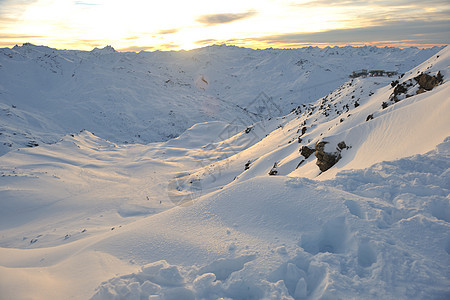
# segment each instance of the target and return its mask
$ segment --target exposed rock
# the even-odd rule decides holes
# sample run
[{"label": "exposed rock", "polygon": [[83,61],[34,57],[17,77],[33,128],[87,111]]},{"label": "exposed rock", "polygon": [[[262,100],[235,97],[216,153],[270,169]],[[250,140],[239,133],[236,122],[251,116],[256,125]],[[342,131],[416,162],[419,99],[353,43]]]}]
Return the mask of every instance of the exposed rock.
[{"label": "exposed rock", "polygon": [[344,141],[342,141],[337,144],[337,145],[340,150],[347,149],[349,148]]},{"label": "exposed rock", "polygon": [[427,91],[426,90],[422,88],[419,88],[416,93],[418,95],[423,93]]},{"label": "exposed rock", "polygon": [[305,162],[305,160],[301,160],[298,164],[295,169],[299,169],[298,168],[303,162]]},{"label": "exposed rock", "polygon": [[29,147],[36,147],[40,145],[35,141],[29,141],[27,145]]},{"label": "exposed rock", "polygon": [[374,118],[373,115],[374,114],[371,114],[367,116],[366,121],[372,120]]},{"label": "exposed rock", "polygon": [[[429,91],[443,82],[443,77],[440,71],[435,75],[431,75],[423,73],[417,76],[402,83],[400,83],[397,81],[392,81],[391,86],[395,87],[393,93],[391,94],[388,102],[383,102],[383,109],[392,104],[392,102],[396,103],[406,98],[412,97],[415,94],[421,94],[427,91]],[[407,92],[410,91],[411,93],[411,88],[417,88],[414,94]]]},{"label": "exposed rock", "polygon": [[402,83],[404,84],[397,84],[395,88],[394,89],[394,96],[395,96],[406,93],[407,91],[406,83]]},{"label": "exposed rock", "polygon": [[248,161],[245,165],[245,166],[244,170],[248,170],[250,167],[251,162],[249,159]]},{"label": "exposed rock", "polygon": [[277,162],[275,162],[272,168],[269,172],[268,174],[271,175],[276,175],[278,173],[277,168]]},{"label": "exposed rock", "polygon": [[300,154],[307,159],[308,157],[309,159],[309,156],[315,152],[315,150],[310,148],[307,146],[302,146],[300,150]]},{"label": "exposed rock", "polygon": [[443,78],[444,78],[440,71],[439,70],[436,76],[437,79],[440,85],[441,84],[443,83]]},{"label": "exposed rock", "polygon": [[317,161],[316,164],[322,172],[324,172],[331,168],[334,164],[335,165],[340,158],[341,157],[339,152],[335,153],[331,153],[325,152],[325,146],[328,142],[324,141],[320,141],[316,143],[315,148],[315,156],[317,157]]},{"label": "exposed rock", "polygon": [[325,145],[329,143],[325,141],[318,141],[315,146],[315,155],[317,159],[317,160],[316,164],[322,172],[326,171],[336,164],[341,158],[341,150],[351,148],[343,141],[339,142],[336,149],[336,152],[325,152]]},{"label": "exposed rock", "polygon": [[399,81],[397,80],[391,82],[391,86],[394,87],[397,85],[398,85]]},{"label": "exposed rock", "polygon": [[301,131],[301,135],[304,135],[306,133],[307,129],[307,127],[303,127]]},{"label": "exposed rock", "polygon": [[417,82],[419,84],[420,88],[426,91],[430,91],[435,87],[439,85],[443,81],[443,77],[439,71],[436,76],[432,76],[423,73],[418,76],[414,78]]}]

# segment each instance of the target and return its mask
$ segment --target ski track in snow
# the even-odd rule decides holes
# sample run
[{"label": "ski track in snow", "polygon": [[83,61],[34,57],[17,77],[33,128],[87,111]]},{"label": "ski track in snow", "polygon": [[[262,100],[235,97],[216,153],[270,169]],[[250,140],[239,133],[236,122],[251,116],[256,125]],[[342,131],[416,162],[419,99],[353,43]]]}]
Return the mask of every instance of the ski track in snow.
[{"label": "ski track in snow", "polygon": [[[3,83],[0,90],[2,114],[11,122],[2,121],[2,139],[15,144],[0,159],[0,292],[5,299],[47,298],[110,299],[444,299],[450,298],[450,188],[449,49],[420,51],[416,49],[341,48],[255,51],[233,47],[215,47],[186,52],[120,54],[109,48],[85,52],[60,51],[29,45],[2,50],[1,71],[9,65],[3,60],[38,65],[28,70],[17,68],[11,77],[24,76],[25,82],[45,86],[60,85],[51,97],[43,92],[36,99],[48,101],[39,111],[37,104],[25,101],[16,107],[9,106],[15,92],[27,98],[30,91],[18,91]],[[214,89],[227,104],[216,106],[225,113],[232,98],[246,90],[233,104],[245,107],[263,83],[251,82],[250,77],[270,74],[270,82],[285,90],[292,85],[291,66],[302,69],[294,87],[311,86],[305,74],[343,74],[324,70],[327,65],[339,66],[344,58],[353,57],[355,62],[346,67],[357,69],[363,63],[388,69],[392,62],[406,55],[396,67],[406,73],[397,81],[408,89],[393,102],[394,78],[380,77],[345,79],[338,86],[328,85],[313,95],[317,101],[306,104],[307,97],[287,106],[294,98],[282,95],[285,116],[254,115],[231,109],[220,118],[197,118],[198,107],[191,102],[181,110],[173,109],[169,118],[161,114],[174,104],[166,99],[150,107],[160,125],[174,122],[176,130],[152,132],[129,140],[129,133],[143,120],[137,113],[143,90],[132,92],[131,88],[142,83],[141,73],[132,84],[128,74],[148,72],[142,61],[152,63],[150,87],[159,96],[166,92],[166,97],[210,97]],[[320,172],[315,154],[306,157],[298,152],[303,146],[313,148],[317,141],[326,141],[325,150],[342,156],[328,171]],[[73,119],[53,115],[54,96],[68,89],[67,84],[83,102],[79,107],[69,106]],[[105,112],[107,123],[84,124],[96,110],[121,97],[130,97],[136,101],[128,111]],[[418,83],[413,78],[423,73],[436,75],[440,71],[445,80],[433,89],[417,95]],[[116,96],[103,97],[105,81],[118,78],[131,86],[127,91],[117,88],[115,81],[110,82]],[[224,67],[214,88],[204,86],[215,69]],[[76,84],[62,79],[90,73],[100,75],[91,83],[82,76]],[[227,94],[226,85],[237,84],[237,77],[246,84]],[[185,90],[188,77],[196,86],[191,95]],[[39,147],[17,148],[31,141],[39,140]],[[43,69],[55,78],[36,77]],[[141,143],[167,139],[168,135],[179,136],[165,142]],[[272,96],[276,87],[266,85]],[[337,148],[342,140],[347,147]]]}]

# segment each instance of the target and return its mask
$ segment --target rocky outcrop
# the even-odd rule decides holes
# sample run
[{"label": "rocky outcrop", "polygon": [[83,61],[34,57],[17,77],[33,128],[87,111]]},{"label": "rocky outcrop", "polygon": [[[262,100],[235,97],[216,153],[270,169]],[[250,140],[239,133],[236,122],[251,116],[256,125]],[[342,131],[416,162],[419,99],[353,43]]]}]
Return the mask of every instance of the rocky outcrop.
[{"label": "rocky outcrop", "polygon": [[394,96],[395,96],[406,93],[408,90],[408,84],[406,83],[402,84],[397,84],[394,89]]},{"label": "rocky outcrop", "polygon": [[325,149],[325,145],[329,143],[330,142],[324,141],[318,141],[315,145],[315,155],[317,159],[316,165],[317,165],[322,172],[326,171],[336,164],[341,158],[341,151],[345,149],[349,149],[350,147],[346,145],[347,144],[343,141],[337,144],[336,151],[334,152],[326,152]]},{"label": "rocky outcrop", "polygon": [[442,83],[443,81],[443,77],[439,71],[435,76],[430,76],[432,75],[422,73],[418,76],[414,78],[417,82],[419,86],[419,89],[417,90],[417,94],[420,94],[426,91],[430,91],[435,87]]},{"label": "rocky outcrop", "polygon": [[391,105],[391,104],[396,103],[406,98],[411,97],[416,94],[421,94],[427,91],[431,91],[435,87],[443,83],[443,76],[439,70],[436,75],[432,75],[424,73],[422,73],[412,79],[409,79],[401,83],[397,80],[392,82],[391,85],[394,89],[392,94],[390,96],[389,101],[382,103],[382,108],[384,109]]},{"label": "rocky outcrop", "polygon": [[317,165],[322,172],[325,172],[338,162],[341,157],[339,152],[332,153],[326,152],[325,151],[325,145],[329,143],[325,141],[320,141],[316,143],[315,148],[315,155],[317,159],[316,165]]},{"label": "rocky outcrop", "polygon": [[306,133],[307,129],[306,125],[305,127],[303,127],[301,131],[301,135],[304,135]]},{"label": "rocky outcrop", "polygon": [[337,146],[339,150],[347,149],[349,148],[344,141],[342,141],[338,143]]},{"label": "rocky outcrop", "polygon": [[272,168],[269,172],[268,174],[274,176],[272,175],[277,175],[278,173],[277,169],[278,163],[279,162],[275,162]]},{"label": "rocky outcrop", "polygon": [[310,148],[307,146],[302,146],[300,150],[300,154],[304,157],[305,157],[305,159],[309,158],[311,154],[312,154],[316,151],[315,150]]}]

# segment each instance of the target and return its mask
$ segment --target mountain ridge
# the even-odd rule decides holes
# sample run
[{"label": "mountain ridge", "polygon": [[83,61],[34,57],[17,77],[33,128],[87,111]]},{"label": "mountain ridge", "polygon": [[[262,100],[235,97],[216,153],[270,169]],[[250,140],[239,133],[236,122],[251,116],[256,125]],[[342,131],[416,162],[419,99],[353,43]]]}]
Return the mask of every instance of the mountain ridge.
[{"label": "mountain ridge", "polygon": [[[188,51],[122,53],[106,48],[89,51],[57,50],[48,47],[26,44],[22,46],[0,49],[0,102],[3,121],[0,125],[0,153],[29,145],[57,142],[63,135],[86,129],[114,142],[123,143],[144,143],[162,141],[178,136],[185,130],[196,123],[216,120],[232,122],[237,116],[245,126],[254,123],[245,109],[258,109],[250,107],[262,92],[278,106],[275,117],[285,114],[297,105],[314,101],[332,91],[345,81],[352,71],[363,68],[384,68],[404,72],[413,66],[410,60],[423,61],[439,49],[356,48],[312,48],[281,50],[256,50],[227,46],[214,46]],[[264,113],[258,119],[267,117]]]},{"label": "mountain ridge", "polygon": [[[198,122],[168,141],[144,144],[115,142],[89,130],[67,133],[61,128],[57,143],[9,150],[0,157],[0,271],[2,296],[9,298],[139,299],[211,299],[220,298],[243,299],[374,299],[449,298],[450,208],[448,183],[450,179],[450,97],[450,48],[446,47],[399,76],[346,78],[337,88],[308,103],[297,103],[284,114],[276,115],[278,103],[264,92],[251,99],[229,119]],[[316,162],[326,153],[336,155],[337,162],[323,173]],[[198,95],[211,90],[204,85],[211,78],[204,72],[198,79]],[[442,78],[437,85],[420,92],[422,78]],[[112,52],[96,62],[100,64],[115,57]],[[43,120],[43,133],[55,129]],[[270,62],[270,57],[266,57],[261,66]]]}]

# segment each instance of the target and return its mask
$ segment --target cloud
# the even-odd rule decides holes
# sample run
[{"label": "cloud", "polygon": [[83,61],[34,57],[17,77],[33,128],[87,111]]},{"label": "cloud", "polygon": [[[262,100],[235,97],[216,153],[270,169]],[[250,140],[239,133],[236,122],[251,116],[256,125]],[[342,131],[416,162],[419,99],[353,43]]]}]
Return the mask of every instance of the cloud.
[{"label": "cloud", "polygon": [[266,36],[247,39],[247,41],[253,40],[262,43],[266,43],[270,45],[285,44],[293,45],[297,44],[346,43],[366,43],[390,41],[407,41],[411,44],[450,44],[450,20],[427,21],[402,21],[386,22],[382,25],[377,26],[356,28],[331,30],[319,32],[305,33],[292,33]]},{"label": "cloud", "polygon": [[366,6],[369,2],[362,0],[346,0],[334,1],[318,0],[315,0],[311,1],[304,1],[300,3],[295,3],[297,2],[290,3],[290,6],[303,7],[308,7],[327,6],[351,6],[349,5],[356,6],[362,5]]},{"label": "cloud", "polygon": [[28,39],[43,38],[43,36],[33,35],[24,35],[16,34],[2,33],[4,34],[0,34],[0,40],[7,39]]},{"label": "cloud", "polygon": [[11,4],[18,5],[26,5],[31,4],[38,1],[39,0],[0,0],[0,5],[13,5]]},{"label": "cloud", "polygon": [[118,51],[122,52],[133,51],[131,52],[148,51],[152,50],[156,47],[150,46],[129,46],[131,47],[122,48],[118,49]]},{"label": "cloud", "polygon": [[25,7],[34,3],[38,1],[39,0],[0,0],[0,15],[12,13],[13,11],[16,12],[20,10],[25,8]]},{"label": "cloud", "polygon": [[324,6],[328,7],[333,6],[374,6],[393,7],[391,6],[399,7],[411,6],[430,7],[428,8],[439,6],[448,6],[449,4],[448,0],[427,0],[426,3],[422,0],[398,0],[394,1],[384,0],[375,0],[371,1],[363,0],[337,0],[333,1],[323,0],[314,0],[305,2],[298,3],[294,2],[290,4],[290,6],[305,7],[315,7]]},{"label": "cloud", "polygon": [[164,44],[160,44],[155,47],[156,49],[161,50],[173,50],[179,48],[183,47],[182,46],[178,44],[172,43],[162,43]]},{"label": "cloud", "polygon": [[197,45],[208,45],[213,44],[218,42],[218,40],[214,39],[202,39],[204,40],[200,40],[193,42]]},{"label": "cloud", "polygon": [[123,38],[126,40],[136,40],[141,38],[141,36],[136,35],[134,36],[130,36]]},{"label": "cloud", "polygon": [[167,29],[158,31],[157,34],[164,35],[166,35],[176,33],[180,31],[180,29],[178,28],[175,28],[171,29]]},{"label": "cloud", "polygon": [[6,42],[0,41],[0,48],[9,48],[15,46],[10,43],[11,42]]},{"label": "cloud", "polygon": [[75,5],[90,6],[95,6],[100,5],[99,3],[95,3],[82,1],[75,1]]},{"label": "cloud", "polygon": [[19,22],[22,16],[26,10],[28,5],[31,5],[39,0],[0,0],[0,30],[4,30],[11,27],[15,24]]},{"label": "cloud", "polygon": [[42,43],[40,42],[36,42],[43,39],[44,38],[43,36],[35,35],[16,34],[6,33],[0,33],[0,47],[12,47],[15,45],[19,45],[27,42],[38,43]]},{"label": "cloud", "polygon": [[252,10],[247,12],[241,13],[225,13],[213,14],[203,15],[197,18],[196,21],[200,23],[202,23],[208,26],[212,26],[220,24],[224,24],[229,23],[248,18],[255,16],[257,12]]}]

